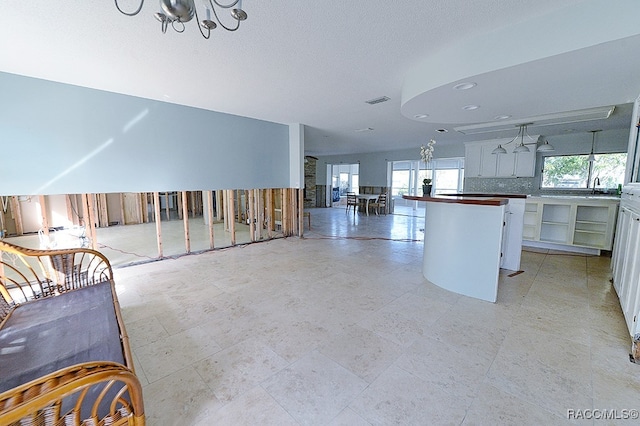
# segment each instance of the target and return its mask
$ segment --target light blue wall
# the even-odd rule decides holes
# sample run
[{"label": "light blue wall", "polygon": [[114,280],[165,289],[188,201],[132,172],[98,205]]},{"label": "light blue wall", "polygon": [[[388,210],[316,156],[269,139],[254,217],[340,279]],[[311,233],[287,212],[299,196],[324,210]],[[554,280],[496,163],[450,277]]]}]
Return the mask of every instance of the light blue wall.
[{"label": "light blue wall", "polygon": [[288,187],[290,182],[289,163],[289,126],[199,109],[9,74],[0,73],[0,195],[23,195],[73,193],[132,192],[249,188]]}]

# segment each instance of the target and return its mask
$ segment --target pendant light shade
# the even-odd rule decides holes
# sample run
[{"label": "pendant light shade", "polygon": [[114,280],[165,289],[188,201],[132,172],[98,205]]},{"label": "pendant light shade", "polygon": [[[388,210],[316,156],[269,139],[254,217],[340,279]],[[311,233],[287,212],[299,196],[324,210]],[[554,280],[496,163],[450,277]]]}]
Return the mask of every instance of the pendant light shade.
[{"label": "pendant light shade", "polygon": [[513,152],[516,153],[530,152],[530,149],[522,143],[515,148]]},{"label": "pendant light shade", "polygon": [[537,147],[536,151],[539,152],[548,152],[555,151],[555,148],[545,139],[541,136],[540,135],[537,142],[538,142],[542,143]]},{"label": "pendant light shade", "polygon": [[507,154],[507,151],[499,144],[497,148],[495,148],[492,152],[492,154]]}]

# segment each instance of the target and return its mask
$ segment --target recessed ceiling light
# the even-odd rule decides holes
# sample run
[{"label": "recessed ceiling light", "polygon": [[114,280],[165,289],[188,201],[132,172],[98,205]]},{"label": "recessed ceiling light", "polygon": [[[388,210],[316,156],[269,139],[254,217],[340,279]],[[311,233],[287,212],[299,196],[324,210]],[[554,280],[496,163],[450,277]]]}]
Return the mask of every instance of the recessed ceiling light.
[{"label": "recessed ceiling light", "polygon": [[477,105],[465,105],[467,106],[463,106],[462,109],[465,110],[469,111],[478,109],[481,106]]},{"label": "recessed ceiling light", "polygon": [[511,115],[499,115],[495,117],[494,116],[494,120],[505,120],[511,118]]},{"label": "recessed ceiling light", "polygon": [[448,131],[447,129],[443,128],[439,129],[437,129],[436,132],[443,133],[447,133]]},{"label": "recessed ceiling light", "polygon": [[415,117],[413,118],[420,119],[427,118],[428,116],[428,114],[417,114],[413,116]]},{"label": "recessed ceiling light", "polygon": [[454,90],[467,90],[472,88],[476,86],[477,84],[473,82],[464,82],[466,83],[461,83],[454,86],[453,87]]}]

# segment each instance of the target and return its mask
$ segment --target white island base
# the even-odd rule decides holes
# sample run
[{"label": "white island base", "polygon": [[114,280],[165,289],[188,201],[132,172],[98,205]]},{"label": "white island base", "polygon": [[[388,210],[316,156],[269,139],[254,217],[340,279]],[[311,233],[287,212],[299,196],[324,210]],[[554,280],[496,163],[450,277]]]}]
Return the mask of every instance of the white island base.
[{"label": "white island base", "polygon": [[432,283],[449,291],[495,303],[497,299],[498,284],[505,219],[505,210],[509,200],[502,198],[444,197],[413,197],[405,196],[405,198],[426,202],[423,272],[424,277]]}]

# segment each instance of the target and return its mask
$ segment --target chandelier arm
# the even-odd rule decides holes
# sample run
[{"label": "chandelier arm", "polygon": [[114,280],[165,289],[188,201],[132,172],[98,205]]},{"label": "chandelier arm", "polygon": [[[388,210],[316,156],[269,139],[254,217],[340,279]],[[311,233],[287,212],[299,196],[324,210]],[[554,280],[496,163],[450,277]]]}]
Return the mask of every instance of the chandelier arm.
[{"label": "chandelier arm", "polygon": [[[210,5],[211,4],[214,15],[216,19],[220,26],[222,26],[225,30],[230,31],[235,31],[239,28],[240,22],[239,20],[236,20],[237,24],[235,28],[229,27],[228,27],[222,22],[218,16],[215,8],[211,2],[212,0],[209,0]],[[219,5],[216,0],[213,0],[217,6],[218,5]]]},{"label": "chandelier arm", "polygon": [[[219,4],[217,0],[213,0],[214,3],[220,7],[223,8],[227,9],[232,7],[236,5],[239,1],[240,0],[236,0],[232,2],[232,3],[228,5],[224,5],[220,3]],[[211,3],[211,0],[210,1]]]},{"label": "chandelier arm", "polygon": [[[171,23],[172,27],[176,32],[180,33],[184,32],[186,27],[184,23],[178,20],[172,20]],[[182,29],[177,29],[175,23],[178,22],[182,27]]]},{"label": "chandelier arm", "polygon": [[207,28],[207,34],[204,33],[203,29],[198,16],[197,9],[197,8],[194,9],[196,21],[198,27],[201,34],[205,39],[209,39],[211,34],[211,29],[209,28]]},{"label": "chandelier arm", "polygon": [[116,8],[118,9],[118,11],[125,15],[130,16],[134,16],[138,14],[143,6],[144,2],[144,0],[141,0],[139,5],[137,9],[133,12],[126,12],[121,9],[118,3],[118,0],[114,0]]},{"label": "chandelier arm", "polygon": [[168,27],[169,21],[170,20],[166,19],[161,22],[162,33],[165,34]]}]

